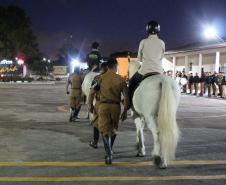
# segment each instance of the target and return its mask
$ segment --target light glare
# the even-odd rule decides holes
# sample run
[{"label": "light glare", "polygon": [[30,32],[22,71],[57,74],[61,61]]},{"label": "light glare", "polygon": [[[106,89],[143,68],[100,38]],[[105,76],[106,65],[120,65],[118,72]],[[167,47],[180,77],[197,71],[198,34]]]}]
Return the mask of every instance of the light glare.
[{"label": "light glare", "polygon": [[206,27],[204,31],[204,35],[206,39],[216,39],[217,37],[217,32],[215,28],[211,27]]}]

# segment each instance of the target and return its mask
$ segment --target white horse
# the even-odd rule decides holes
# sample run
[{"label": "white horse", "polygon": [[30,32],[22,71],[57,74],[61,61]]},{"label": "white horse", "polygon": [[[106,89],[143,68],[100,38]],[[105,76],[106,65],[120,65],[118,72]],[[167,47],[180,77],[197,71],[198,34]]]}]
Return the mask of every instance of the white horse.
[{"label": "white horse", "polygon": [[[138,156],[145,156],[144,136],[143,131],[145,124],[151,130],[153,137],[154,144],[152,153],[154,164],[160,168],[166,168],[170,161],[174,159],[177,145],[179,137],[179,129],[177,125],[176,118],[176,113],[179,102],[180,96],[180,89],[176,82],[171,78],[167,76],[159,75],[153,75],[155,76],[148,77],[142,81],[137,89],[135,90],[133,98],[133,106],[135,111],[133,114],[133,118],[136,126],[137,134]],[[134,60],[129,63],[129,79],[139,70],[140,64]]]},{"label": "white horse", "polygon": [[[86,97],[86,104],[88,104],[88,99],[90,91],[91,85],[94,79],[99,73],[91,71],[92,72],[87,73],[84,78],[82,85],[82,91],[83,93]],[[88,116],[90,120],[91,122],[93,118],[92,112],[91,114],[88,110]]]}]

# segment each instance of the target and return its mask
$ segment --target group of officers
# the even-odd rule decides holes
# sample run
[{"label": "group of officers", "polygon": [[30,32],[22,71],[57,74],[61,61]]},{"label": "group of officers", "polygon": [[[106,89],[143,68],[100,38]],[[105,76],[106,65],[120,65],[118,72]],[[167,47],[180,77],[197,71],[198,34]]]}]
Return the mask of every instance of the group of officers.
[{"label": "group of officers", "polygon": [[[209,97],[214,96],[218,96],[222,98],[224,98],[226,92],[225,91],[226,81],[224,72],[218,72],[220,73],[213,72],[215,73],[207,72],[202,72],[201,76],[200,77],[196,72],[194,76],[193,73],[191,73],[187,75],[183,72],[182,73],[178,72],[177,71],[176,78],[176,79],[178,82],[179,83],[183,81],[186,83],[182,84],[182,92],[185,93],[202,96],[207,92],[208,96]],[[180,79],[185,79],[183,80]],[[199,90],[199,94],[198,93]]]},{"label": "group of officers", "polygon": [[[127,111],[132,105],[132,95],[135,89],[142,80],[144,75],[151,73],[154,74],[163,74],[162,59],[164,55],[165,45],[163,41],[159,39],[157,34],[160,30],[160,25],[155,21],[150,21],[146,26],[146,30],[149,36],[140,42],[138,53],[138,62],[142,63],[140,68],[130,80],[128,88],[126,81],[121,76],[117,74],[117,60],[114,58],[110,58],[105,62],[100,62],[101,56],[99,50],[98,51],[99,44],[95,42],[92,45],[92,51],[87,56],[87,63],[90,71],[101,73],[94,79],[90,88],[90,93],[88,99],[88,107],[90,112],[94,114],[94,118],[92,122],[93,126],[93,139],[90,143],[90,147],[97,148],[98,146],[99,135],[101,135],[103,140],[106,155],[105,156],[105,164],[112,164],[112,149],[117,133],[118,125],[120,118],[123,122],[127,117]],[[76,68],[74,72],[69,79],[66,86],[66,91],[69,95],[69,85],[71,85],[70,98],[71,115],[70,120],[71,121],[78,116],[78,113],[81,107],[81,96],[82,92],[81,88],[82,80],[82,76],[79,68]],[[123,104],[123,109],[121,112],[121,104]]]}]

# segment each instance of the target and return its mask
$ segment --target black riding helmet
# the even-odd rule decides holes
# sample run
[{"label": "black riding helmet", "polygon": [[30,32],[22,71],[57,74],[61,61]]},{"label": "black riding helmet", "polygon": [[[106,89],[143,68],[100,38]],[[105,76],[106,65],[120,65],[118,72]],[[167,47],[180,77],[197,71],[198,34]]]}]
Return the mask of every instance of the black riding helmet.
[{"label": "black riding helmet", "polygon": [[97,42],[93,42],[91,46],[92,49],[98,49],[99,45],[99,43]]},{"label": "black riding helmet", "polygon": [[149,34],[157,34],[160,30],[160,26],[157,21],[152,21],[148,22],[146,26],[146,30],[148,33]]}]

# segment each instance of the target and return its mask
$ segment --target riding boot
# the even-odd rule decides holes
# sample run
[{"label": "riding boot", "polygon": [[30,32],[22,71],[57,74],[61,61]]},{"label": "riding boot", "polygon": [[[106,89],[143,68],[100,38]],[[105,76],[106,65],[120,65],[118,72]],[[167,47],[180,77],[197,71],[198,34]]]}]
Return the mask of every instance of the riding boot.
[{"label": "riding boot", "polygon": [[107,135],[105,136],[102,135],[104,146],[106,154],[105,159],[105,164],[112,164],[112,159],[111,144],[111,137]]},{"label": "riding boot", "polygon": [[73,115],[73,117],[77,119],[78,118],[78,114],[81,108],[81,106],[79,106],[76,110],[76,107]]},{"label": "riding boot", "polygon": [[96,149],[97,147],[98,149],[97,143],[98,145],[99,135],[99,130],[98,129],[94,127],[93,130],[93,141],[90,142],[90,146]]}]

